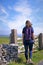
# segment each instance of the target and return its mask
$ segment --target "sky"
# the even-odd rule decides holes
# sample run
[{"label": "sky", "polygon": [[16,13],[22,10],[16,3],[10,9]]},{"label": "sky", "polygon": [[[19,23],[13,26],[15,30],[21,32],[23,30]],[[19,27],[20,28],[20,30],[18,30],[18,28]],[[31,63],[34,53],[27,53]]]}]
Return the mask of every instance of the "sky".
[{"label": "sky", "polygon": [[30,20],[33,25],[32,25],[34,29],[34,34],[37,35],[40,33],[43,33],[43,0],[0,0],[0,35],[9,35],[11,33],[11,29],[17,29],[17,33],[20,34],[22,34],[22,30],[25,25],[26,20]]}]

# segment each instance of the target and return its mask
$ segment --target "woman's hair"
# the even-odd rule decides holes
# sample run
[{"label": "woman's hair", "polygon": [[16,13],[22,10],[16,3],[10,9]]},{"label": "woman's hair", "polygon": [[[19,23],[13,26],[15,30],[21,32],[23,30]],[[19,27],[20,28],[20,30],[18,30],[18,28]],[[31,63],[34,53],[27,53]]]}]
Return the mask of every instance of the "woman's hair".
[{"label": "woman's hair", "polygon": [[30,23],[29,24],[29,26],[32,26],[32,23],[28,20],[26,20],[26,24]]}]

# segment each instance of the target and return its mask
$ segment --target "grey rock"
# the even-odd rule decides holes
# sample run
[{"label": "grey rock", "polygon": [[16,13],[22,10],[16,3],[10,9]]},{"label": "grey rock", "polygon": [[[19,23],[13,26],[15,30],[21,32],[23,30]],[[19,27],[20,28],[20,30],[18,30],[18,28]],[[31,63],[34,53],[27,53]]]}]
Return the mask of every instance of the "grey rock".
[{"label": "grey rock", "polygon": [[42,50],[43,50],[43,34],[41,33],[40,33],[38,38],[39,42],[39,49]]},{"label": "grey rock", "polygon": [[13,61],[18,59],[18,46],[13,46],[9,44],[2,44],[2,49],[0,46],[0,53],[2,50],[2,53],[0,55],[0,65],[3,65],[1,64],[5,65],[6,64],[7,65],[8,62]]},{"label": "grey rock", "polygon": [[10,43],[18,44],[17,43],[17,30],[16,29],[12,29],[11,31],[10,38]]},{"label": "grey rock", "polygon": [[42,61],[37,64],[39,65],[43,65],[43,61]]}]

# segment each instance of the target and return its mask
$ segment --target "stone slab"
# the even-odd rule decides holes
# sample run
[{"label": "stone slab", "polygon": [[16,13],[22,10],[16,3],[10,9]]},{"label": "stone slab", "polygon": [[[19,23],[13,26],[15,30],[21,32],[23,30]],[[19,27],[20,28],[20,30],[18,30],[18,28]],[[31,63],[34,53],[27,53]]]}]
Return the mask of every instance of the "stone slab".
[{"label": "stone slab", "polygon": [[42,50],[43,50],[43,34],[41,33],[40,33],[38,38],[39,40],[39,49]]},{"label": "stone slab", "polygon": [[43,61],[41,61],[37,64],[39,65],[43,65]]},{"label": "stone slab", "polygon": [[18,44],[17,43],[17,30],[16,29],[12,29],[11,31],[10,38],[10,43]]}]

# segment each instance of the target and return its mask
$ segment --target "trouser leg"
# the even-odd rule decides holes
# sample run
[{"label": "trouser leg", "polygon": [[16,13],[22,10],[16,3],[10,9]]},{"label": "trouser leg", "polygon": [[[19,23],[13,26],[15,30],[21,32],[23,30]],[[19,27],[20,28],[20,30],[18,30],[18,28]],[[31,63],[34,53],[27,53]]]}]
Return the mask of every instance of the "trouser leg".
[{"label": "trouser leg", "polygon": [[33,44],[31,44],[33,43],[29,44],[29,57],[31,60],[32,56],[32,52]]},{"label": "trouser leg", "polygon": [[25,47],[25,57],[27,61],[28,59],[28,45],[23,46]]}]

